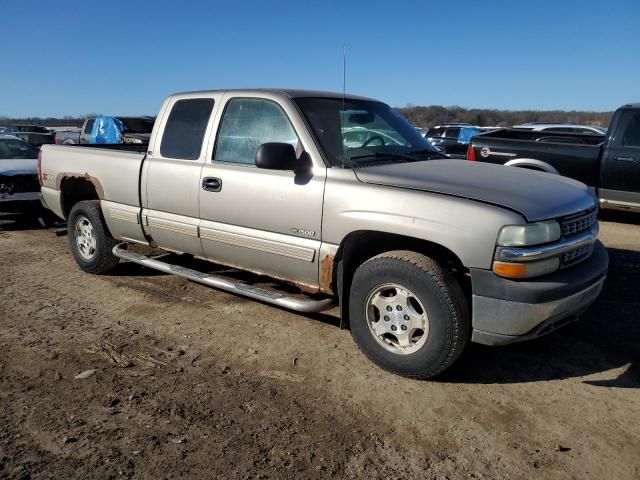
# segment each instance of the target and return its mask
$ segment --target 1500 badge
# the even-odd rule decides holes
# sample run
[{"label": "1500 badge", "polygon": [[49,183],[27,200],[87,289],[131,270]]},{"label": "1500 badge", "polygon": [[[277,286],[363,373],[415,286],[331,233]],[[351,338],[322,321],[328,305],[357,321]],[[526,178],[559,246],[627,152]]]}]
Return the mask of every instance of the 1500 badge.
[{"label": "1500 badge", "polygon": [[290,230],[294,233],[298,235],[301,235],[313,237],[315,236],[315,231],[311,230],[297,228],[295,227],[291,227]]}]

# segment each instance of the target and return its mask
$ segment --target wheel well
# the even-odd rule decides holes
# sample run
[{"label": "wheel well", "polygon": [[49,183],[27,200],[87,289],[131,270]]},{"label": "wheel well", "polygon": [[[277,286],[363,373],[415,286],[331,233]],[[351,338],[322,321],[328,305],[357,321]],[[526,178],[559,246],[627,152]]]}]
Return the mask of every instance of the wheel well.
[{"label": "wheel well", "polygon": [[66,177],[61,181],[60,188],[62,199],[62,208],[65,218],[68,218],[70,212],[73,206],[80,201],[93,200],[99,200],[100,198],[95,185],[89,180],[85,178],[71,177]]},{"label": "wheel well", "polygon": [[559,174],[556,168],[546,162],[537,159],[527,158],[517,158],[509,161],[504,164],[507,166],[515,167],[555,174]]},{"label": "wheel well", "polygon": [[381,253],[396,250],[410,250],[429,256],[438,262],[452,273],[461,286],[466,296],[470,299],[471,287],[468,271],[457,256],[450,250],[436,243],[401,235],[375,231],[357,231],[349,234],[342,242],[337,252],[335,261],[337,266],[334,270],[334,281],[341,306],[341,326],[346,327],[348,323],[348,299],[352,279],[356,269],[367,260]]}]

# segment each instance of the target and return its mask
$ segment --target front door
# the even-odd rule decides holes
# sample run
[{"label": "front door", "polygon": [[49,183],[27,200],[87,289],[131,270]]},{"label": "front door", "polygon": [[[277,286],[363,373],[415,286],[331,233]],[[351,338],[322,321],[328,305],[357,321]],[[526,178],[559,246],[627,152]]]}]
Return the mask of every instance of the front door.
[{"label": "front door", "polygon": [[321,219],[326,167],[315,164],[312,172],[304,175],[292,172],[260,169],[255,166],[256,151],[261,144],[269,142],[284,142],[293,144],[299,156],[308,155],[292,122],[293,109],[289,106],[289,115],[279,103],[271,99],[231,97],[226,101],[211,159],[205,162],[201,175],[200,204],[200,236],[205,255],[215,261],[286,280],[292,279],[309,286],[318,286],[318,258],[321,235]]}]

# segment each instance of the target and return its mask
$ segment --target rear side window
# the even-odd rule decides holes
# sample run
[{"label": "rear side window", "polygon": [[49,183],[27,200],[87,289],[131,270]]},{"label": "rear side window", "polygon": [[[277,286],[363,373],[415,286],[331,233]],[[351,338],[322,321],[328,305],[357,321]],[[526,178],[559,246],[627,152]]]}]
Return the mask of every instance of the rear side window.
[{"label": "rear side window", "polygon": [[195,160],[199,158],[208,121],[214,105],[214,100],[206,98],[179,100],[174,104],[164,129],[160,150],[162,157],[189,160]]},{"label": "rear side window", "polygon": [[298,138],[288,118],[282,109],[274,102],[261,99],[238,98],[229,101],[225,110],[219,131],[214,157],[215,161],[249,164],[254,164],[257,150],[263,143],[276,142],[291,143],[296,149],[298,142]]},{"label": "rear side window", "polygon": [[457,139],[460,133],[461,129],[460,127],[454,127],[452,128],[448,128],[445,133],[445,138],[456,139]]},{"label": "rear side window", "polygon": [[426,136],[426,137],[430,138],[437,137],[441,137],[444,131],[444,129],[440,128],[430,128],[427,133]]},{"label": "rear side window", "polygon": [[640,113],[636,113],[630,120],[628,123],[623,136],[622,143],[623,146],[627,146],[640,147]]}]

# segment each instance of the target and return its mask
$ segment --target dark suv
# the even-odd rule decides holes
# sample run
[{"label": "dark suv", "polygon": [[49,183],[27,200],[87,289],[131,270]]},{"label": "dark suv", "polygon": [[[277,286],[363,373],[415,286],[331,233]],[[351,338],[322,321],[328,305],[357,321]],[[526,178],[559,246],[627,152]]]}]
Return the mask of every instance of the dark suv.
[{"label": "dark suv", "polygon": [[479,128],[466,123],[449,123],[430,128],[426,134],[425,137],[434,147],[452,157],[466,158],[466,153],[470,138],[482,132]]}]

